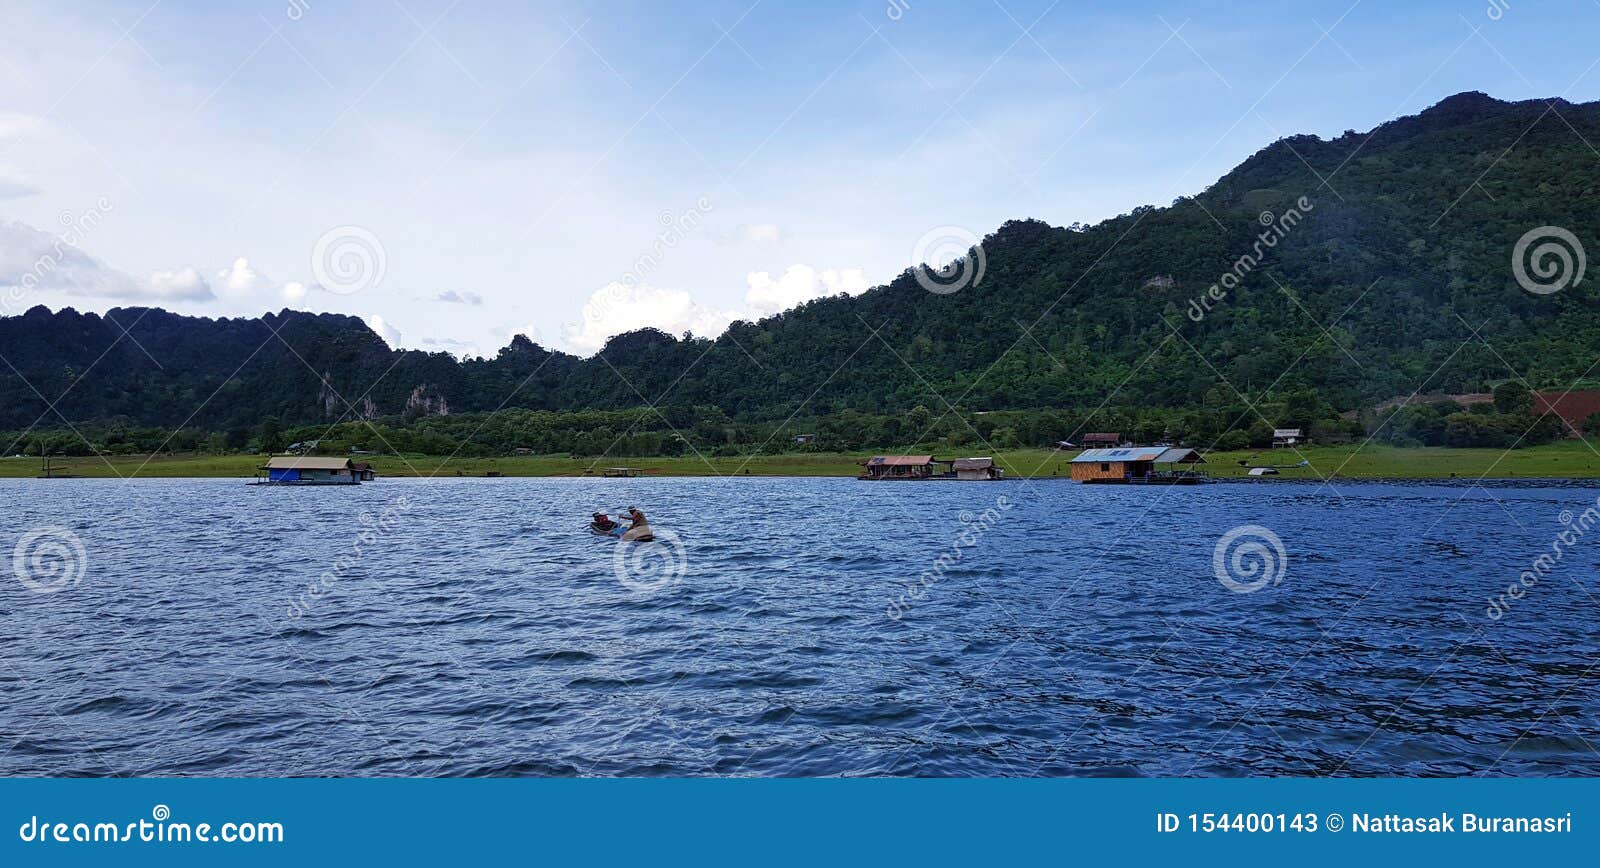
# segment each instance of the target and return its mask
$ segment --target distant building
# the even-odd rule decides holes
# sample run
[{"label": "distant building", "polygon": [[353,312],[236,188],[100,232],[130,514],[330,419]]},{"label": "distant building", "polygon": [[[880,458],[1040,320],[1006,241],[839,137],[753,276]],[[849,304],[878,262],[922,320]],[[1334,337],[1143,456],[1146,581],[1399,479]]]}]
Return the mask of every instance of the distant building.
[{"label": "distant building", "polygon": [[514,447],[511,451],[513,455],[532,455],[534,451],[531,447],[520,446],[518,447]]},{"label": "distant building", "polygon": [[1194,449],[1151,446],[1085,450],[1070,462],[1072,480],[1087,483],[1144,484],[1195,484],[1209,481],[1208,474],[1191,466],[1205,461]]},{"label": "distant building", "polygon": [[1097,432],[1084,434],[1081,438],[1085,448],[1116,446],[1126,445],[1121,433],[1116,432]]},{"label": "distant building", "polygon": [[1003,478],[1003,469],[997,466],[992,457],[959,458],[951,462],[955,478],[961,480],[996,480]]},{"label": "distant building", "polygon": [[286,451],[292,453],[298,453],[309,452],[317,450],[320,440],[309,440],[307,441],[293,443],[286,447]]},{"label": "distant building", "polygon": [[936,470],[936,464],[946,464],[950,462],[938,462],[930,455],[906,455],[904,456],[874,456],[867,461],[863,472],[859,478],[874,480],[906,480],[929,479],[944,475]]},{"label": "distant building", "polygon": [[1276,448],[1283,447],[1292,447],[1305,444],[1307,442],[1302,430],[1298,428],[1274,429],[1272,446]]},{"label": "distant building", "polygon": [[269,459],[262,469],[268,472],[267,482],[271,484],[294,485],[357,484],[361,481],[353,462],[347,458],[323,458],[296,456],[277,456]]},{"label": "distant building", "polygon": [[1541,416],[1553,413],[1561,420],[1569,437],[1581,437],[1583,421],[1595,413],[1600,413],[1600,390],[1584,390],[1562,391],[1533,391],[1531,413]]},{"label": "distant building", "polygon": [[371,464],[367,462],[352,462],[351,466],[359,481],[371,481],[375,480],[376,476]]},{"label": "distant building", "polygon": [[800,434],[793,437],[793,442],[797,444],[806,444],[812,442],[816,436],[815,434]]}]

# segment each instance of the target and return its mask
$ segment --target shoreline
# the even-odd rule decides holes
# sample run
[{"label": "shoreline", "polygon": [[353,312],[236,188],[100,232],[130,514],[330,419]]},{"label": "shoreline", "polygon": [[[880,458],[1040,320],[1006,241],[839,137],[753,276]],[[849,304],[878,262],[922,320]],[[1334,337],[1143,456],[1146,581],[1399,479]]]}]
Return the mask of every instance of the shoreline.
[{"label": "shoreline", "polygon": [[[1571,482],[1600,479],[1600,447],[1589,441],[1572,440],[1514,450],[1379,446],[1314,446],[1301,449],[1254,450],[1208,453],[1205,468],[1216,482],[1244,481],[1266,483],[1288,480],[1320,482],[1497,481]],[[416,455],[361,455],[354,459],[372,463],[380,478],[550,478],[601,479],[605,468],[626,466],[639,471],[632,479],[667,478],[854,478],[871,452],[851,453],[797,453],[780,455],[609,459],[575,458],[565,455],[480,458]],[[78,478],[178,478],[253,479],[265,455],[156,455],[79,456],[51,459],[57,470]],[[922,447],[881,451],[877,454],[931,453],[966,456],[990,455],[1006,471],[1007,481],[1066,480],[1075,450],[1019,449],[989,452],[982,447]],[[42,462],[36,457],[0,458],[0,479],[27,479],[39,476]],[[1276,465],[1280,473],[1270,477],[1247,477],[1250,467]]]}]

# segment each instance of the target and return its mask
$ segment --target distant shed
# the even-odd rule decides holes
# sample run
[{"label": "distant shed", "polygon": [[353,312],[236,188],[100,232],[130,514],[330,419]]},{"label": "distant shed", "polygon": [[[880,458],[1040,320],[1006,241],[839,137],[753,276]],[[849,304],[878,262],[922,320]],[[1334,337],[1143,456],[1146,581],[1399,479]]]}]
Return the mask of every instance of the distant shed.
[{"label": "distant shed", "polygon": [[903,455],[901,456],[874,456],[866,462],[863,472],[859,478],[873,480],[908,480],[933,478],[937,475],[935,465],[943,462],[938,462],[930,455]]},{"label": "distant shed", "polygon": [[1003,471],[991,457],[960,458],[952,461],[952,468],[957,480],[994,480],[1003,478]]},{"label": "distant shed", "polygon": [[268,472],[268,483],[300,485],[357,484],[362,480],[349,458],[329,458],[302,456],[277,456],[269,459],[262,469]]},{"label": "distant shed", "polygon": [[1208,481],[1205,472],[1183,466],[1204,463],[1204,458],[1193,449],[1157,446],[1087,449],[1071,461],[1071,475],[1074,480],[1087,483],[1145,483],[1190,484]]}]

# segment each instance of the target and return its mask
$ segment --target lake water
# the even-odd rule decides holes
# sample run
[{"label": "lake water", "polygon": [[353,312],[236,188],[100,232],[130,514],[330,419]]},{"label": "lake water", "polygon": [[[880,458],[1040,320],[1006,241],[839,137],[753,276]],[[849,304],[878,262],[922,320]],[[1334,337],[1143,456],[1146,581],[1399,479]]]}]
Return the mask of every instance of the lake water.
[{"label": "lake water", "polygon": [[[1260,482],[1187,488],[1092,487],[1061,482],[907,483],[745,478],[597,480],[387,479],[353,488],[259,488],[231,480],[0,481],[0,584],[0,775],[1600,775],[1600,711],[1592,669],[1600,658],[1600,528],[1580,529],[1598,491],[1589,486]],[[658,542],[622,545],[585,532],[587,513],[635,504],[649,513]],[[1515,597],[1506,591],[1554,542],[1564,514],[1580,526],[1575,544]]]}]

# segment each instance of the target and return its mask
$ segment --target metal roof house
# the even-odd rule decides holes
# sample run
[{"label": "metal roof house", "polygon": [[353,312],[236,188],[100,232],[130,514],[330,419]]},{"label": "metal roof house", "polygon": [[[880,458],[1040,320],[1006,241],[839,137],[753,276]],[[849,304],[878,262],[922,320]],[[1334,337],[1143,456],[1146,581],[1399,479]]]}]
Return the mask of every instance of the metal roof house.
[{"label": "metal roof house", "polygon": [[361,477],[350,459],[342,458],[297,456],[280,456],[271,458],[261,469],[267,472],[267,478],[263,484],[282,485],[308,485],[359,484]]},{"label": "metal roof house", "polygon": [[1306,439],[1302,429],[1296,428],[1289,428],[1285,429],[1274,429],[1273,436],[1273,447],[1291,447],[1305,443]]},{"label": "metal roof house", "polygon": [[1204,458],[1193,449],[1173,447],[1146,446],[1086,450],[1070,462],[1072,480],[1087,483],[1120,484],[1199,484],[1210,481],[1204,470],[1195,469],[1192,465],[1204,463]]},{"label": "metal roof house", "polygon": [[947,472],[939,472],[935,465],[951,463],[946,461],[937,461],[930,455],[905,455],[903,456],[874,456],[865,463],[863,473],[857,478],[868,480],[914,480],[947,477]]}]

